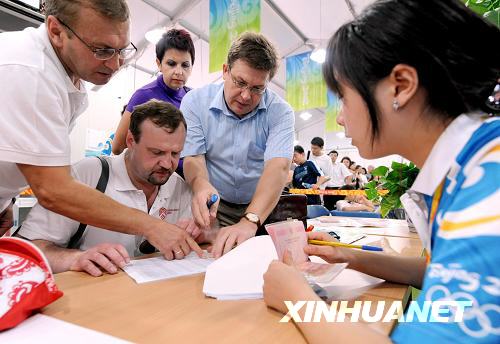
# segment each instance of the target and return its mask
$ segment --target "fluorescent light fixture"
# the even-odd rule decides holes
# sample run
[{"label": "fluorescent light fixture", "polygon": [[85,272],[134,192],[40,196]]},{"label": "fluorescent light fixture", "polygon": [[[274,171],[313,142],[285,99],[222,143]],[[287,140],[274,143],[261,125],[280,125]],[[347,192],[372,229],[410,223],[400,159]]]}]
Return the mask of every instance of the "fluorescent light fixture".
[{"label": "fluorescent light fixture", "polygon": [[302,112],[299,116],[305,121],[309,120],[312,116],[312,114],[306,111],[307,112]]},{"label": "fluorescent light fixture", "polygon": [[321,64],[324,63],[324,62],[326,58],[326,50],[322,48],[318,48],[313,51],[310,56],[310,59],[316,62]]},{"label": "fluorescent light fixture", "polygon": [[162,35],[166,32],[164,28],[159,28],[151,30],[147,32],[146,32],[145,36],[146,40],[153,44],[155,44],[161,39]]},{"label": "fluorescent light fixture", "polygon": [[40,8],[40,4],[39,0],[19,0],[19,2],[26,4],[34,8],[38,9]]}]

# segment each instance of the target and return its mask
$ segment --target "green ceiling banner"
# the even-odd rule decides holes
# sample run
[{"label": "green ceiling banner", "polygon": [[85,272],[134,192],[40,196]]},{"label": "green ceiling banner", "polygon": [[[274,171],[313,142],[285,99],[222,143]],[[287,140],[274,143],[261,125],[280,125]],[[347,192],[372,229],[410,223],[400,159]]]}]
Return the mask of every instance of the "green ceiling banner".
[{"label": "green ceiling banner", "polygon": [[311,52],[291,56],[286,58],[286,99],[295,111],[298,111],[315,108],[325,108],[327,105],[327,88],[322,76],[321,66],[322,65],[310,59]]},{"label": "green ceiling banner", "polygon": [[337,116],[341,108],[341,103],[337,96],[330,92],[327,92],[327,96],[328,104],[325,111],[325,132],[333,132],[344,131],[343,127],[337,124]]},{"label": "green ceiling banner", "polygon": [[227,54],[232,42],[242,33],[246,31],[260,32],[260,25],[261,5],[260,0],[210,0],[209,37],[209,71],[210,73],[222,70],[222,65],[226,62]]},{"label": "green ceiling banner", "polygon": [[468,7],[478,14],[485,18],[500,28],[500,0],[462,0],[465,4]]}]

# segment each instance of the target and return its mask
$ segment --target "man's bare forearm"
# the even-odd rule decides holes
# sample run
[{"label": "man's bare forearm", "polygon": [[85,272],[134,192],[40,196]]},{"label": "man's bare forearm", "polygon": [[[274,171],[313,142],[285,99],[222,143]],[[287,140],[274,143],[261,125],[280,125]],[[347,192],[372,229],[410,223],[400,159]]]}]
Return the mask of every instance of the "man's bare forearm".
[{"label": "man's bare forearm", "polygon": [[52,269],[53,273],[57,273],[66,271],[70,270],[73,263],[81,253],[81,250],[72,249],[68,249],[60,247],[49,241],[43,240],[33,240],[32,242],[41,249],[47,258]]},{"label": "man's bare forearm", "polygon": [[81,183],[72,178],[69,171],[69,167],[40,167],[25,165],[20,165],[21,170],[25,175],[40,203],[44,207],[52,211],[82,223],[119,232],[130,234],[145,234],[160,221],[139,210],[124,206],[100,192]]},{"label": "man's bare forearm", "polygon": [[257,186],[256,191],[249,206],[246,211],[258,214],[263,223],[265,220],[277,204],[288,177],[288,173],[290,164],[290,160],[285,158],[275,158],[267,161]]},{"label": "man's bare forearm", "polygon": [[209,183],[208,171],[207,171],[205,158],[204,155],[193,156],[185,157],[183,165],[184,170],[184,174],[186,181],[191,187],[194,193],[196,192],[198,187],[204,183]]}]

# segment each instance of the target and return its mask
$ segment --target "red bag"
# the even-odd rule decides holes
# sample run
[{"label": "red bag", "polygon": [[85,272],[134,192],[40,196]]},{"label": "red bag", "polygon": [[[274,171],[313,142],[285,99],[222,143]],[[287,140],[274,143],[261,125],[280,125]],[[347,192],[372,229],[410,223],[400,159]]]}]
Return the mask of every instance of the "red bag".
[{"label": "red bag", "polygon": [[49,264],[40,249],[30,242],[19,238],[11,237],[2,237],[0,240],[0,331],[14,327],[27,318],[37,310],[51,303],[61,297],[63,293],[57,289]]}]

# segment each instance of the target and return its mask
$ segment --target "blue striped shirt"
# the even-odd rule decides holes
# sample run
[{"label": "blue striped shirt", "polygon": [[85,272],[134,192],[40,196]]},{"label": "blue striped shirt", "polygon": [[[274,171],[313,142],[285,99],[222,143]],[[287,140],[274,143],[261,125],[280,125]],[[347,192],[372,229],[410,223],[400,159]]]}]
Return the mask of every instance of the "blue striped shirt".
[{"label": "blue striped shirt", "polygon": [[250,203],[263,170],[265,161],[275,158],[286,158],[291,160],[293,153],[294,127],[294,114],[290,105],[272,91],[267,89],[256,108],[250,113],[241,119],[229,110],[224,100],[223,89],[223,83],[210,85],[190,91],[183,99],[180,108],[185,117],[188,127],[186,140],[182,156],[205,155],[210,182],[218,191],[222,199],[234,203],[242,204]]}]

